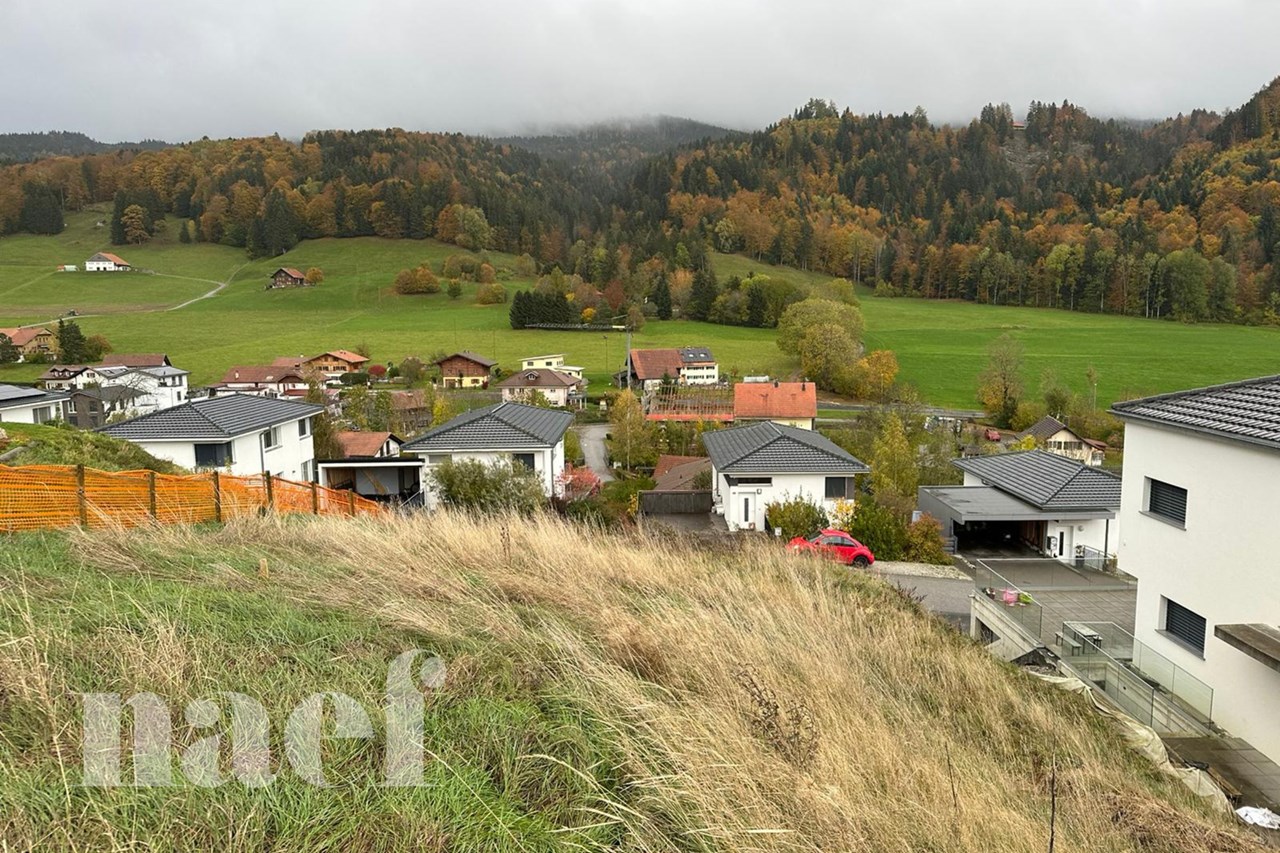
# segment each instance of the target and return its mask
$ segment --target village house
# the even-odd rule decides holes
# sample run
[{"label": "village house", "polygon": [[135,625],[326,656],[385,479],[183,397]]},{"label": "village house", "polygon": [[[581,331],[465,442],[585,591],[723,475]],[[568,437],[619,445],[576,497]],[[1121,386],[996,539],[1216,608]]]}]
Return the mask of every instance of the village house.
[{"label": "village house", "polygon": [[1105,458],[1105,452],[1107,445],[1103,442],[1083,438],[1065,424],[1053,417],[1047,415],[1023,432],[1022,436],[1030,436],[1034,438],[1037,446],[1051,453],[1073,459],[1095,467],[1101,466]]},{"label": "village house", "polygon": [[633,349],[629,351],[628,365],[619,376],[620,384],[648,391],[655,390],[665,382],[683,385],[711,385],[719,382],[718,366],[709,349],[702,347],[685,347],[677,349]]},{"label": "village house", "polygon": [[189,469],[216,468],[242,475],[266,473],[294,480],[309,481],[316,475],[311,420],[323,411],[322,407],[302,402],[239,394],[232,394],[187,402],[181,405],[103,427],[101,432],[133,443],[155,456]]},{"label": "village house", "polygon": [[765,421],[810,430],[815,428],[817,413],[816,386],[811,382],[774,382],[760,383],[739,383],[734,385],[733,415],[735,424]]},{"label": "village house", "polygon": [[1280,702],[1280,579],[1271,527],[1275,519],[1280,471],[1280,375],[1114,403],[1111,411],[1125,422],[1120,558],[1124,571],[1138,578],[1135,639],[1209,688],[1212,720],[1274,762],[1280,762],[1280,728],[1275,721]]},{"label": "village house", "polygon": [[1120,477],[1039,449],[952,460],[965,475],[962,486],[921,486],[918,491],[918,509],[940,521],[945,539],[955,539],[957,551],[972,548],[996,549],[1005,552],[1030,551],[1069,561],[1079,560],[1098,568],[1116,554],[1119,535],[1117,516],[1121,497]]},{"label": "village house", "polygon": [[853,500],[855,476],[870,472],[868,466],[817,432],[768,422],[760,423],[704,433],[703,442],[711,460],[713,513],[723,517],[729,531],[759,531],[765,529],[766,508],[771,504],[799,497],[831,513],[839,500]]},{"label": "village house", "polygon": [[112,421],[136,416],[142,413],[138,402],[144,395],[141,391],[123,386],[93,387],[70,390],[65,407],[66,421],[77,428],[88,430],[96,429]]},{"label": "village house", "polygon": [[341,431],[334,436],[342,451],[343,458],[334,460],[317,460],[317,467],[320,484],[334,489],[349,490],[371,500],[387,502],[408,502],[421,492],[422,460],[416,457],[400,457],[402,439],[390,432],[354,431]]},{"label": "village house", "polygon": [[441,385],[446,388],[487,388],[489,383],[492,370],[497,362],[469,351],[459,351],[434,362],[441,372]]},{"label": "village house", "polygon": [[236,394],[251,394],[259,396],[280,398],[293,395],[297,392],[305,393],[308,388],[308,382],[302,371],[291,367],[283,367],[271,365],[249,365],[232,367],[224,375],[220,383],[210,387],[210,395],[215,396],[229,393]]},{"label": "village house", "polygon": [[550,497],[559,493],[565,468],[564,436],[573,420],[571,413],[510,402],[502,403],[466,412],[441,425],[432,428],[403,446],[402,452],[419,457],[423,466],[423,481],[427,484],[428,506],[434,506],[435,496],[430,493],[430,471],[446,461],[476,460],[484,463],[517,462],[537,472],[545,495]]},{"label": "village house", "polygon": [[35,424],[40,424],[63,418],[66,395],[60,392],[23,387],[4,384],[0,386],[0,422]]},{"label": "village house", "polygon": [[27,361],[35,357],[48,355],[54,352],[56,348],[56,335],[48,329],[43,327],[20,327],[16,328],[0,328],[0,335],[7,336],[19,352],[19,362]]},{"label": "village house", "polygon": [[132,410],[138,413],[147,413],[179,405],[189,399],[189,372],[172,366],[164,354],[122,354],[96,365],[52,365],[38,378],[45,389],[67,391],[94,388],[123,387],[139,392],[132,402]]},{"label": "village house", "polygon": [[370,359],[358,353],[343,349],[323,353],[303,360],[302,367],[306,370],[310,370],[322,374],[328,378],[338,378],[347,373],[355,373],[364,370]]},{"label": "village house", "polygon": [[582,379],[584,368],[580,366],[565,365],[565,354],[552,354],[521,359],[521,370],[529,370],[543,368],[547,368]]},{"label": "village house", "polygon": [[662,454],[657,460],[653,474],[655,485],[653,491],[663,492],[670,491],[689,491],[697,489],[699,478],[704,477],[709,481],[711,466],[711,460],[707,457],[686,456],[670,454]]},{"label": "village house", "polygon": [[302,272],[294,268],[282,268],[277,269],[270,275],[267,289],[271,289],[309,286]]},{"label": "village house", "polygon": [[342,450],[344,458],[352,459],[359,458],[378,458],[399,456],[401,447],[405,443],[402,439],[390,432],[366,431],[340,431],[335,434],[335,439]]},{"label": "village house", "polygon": [[583,387],[584,382],[581,378],[549,368],[521,370],[495,384],[500,389],[503,401],[520,402],[530,402],[536,394],[540,394],[552,407],[563,408],[570,406],[581,407],[584,401]]},{"label": "village house", "polygon": [[127,261],[112,253],[101,252],[93,255],[85,262],[85,271],[128,271],[132,268]]}]

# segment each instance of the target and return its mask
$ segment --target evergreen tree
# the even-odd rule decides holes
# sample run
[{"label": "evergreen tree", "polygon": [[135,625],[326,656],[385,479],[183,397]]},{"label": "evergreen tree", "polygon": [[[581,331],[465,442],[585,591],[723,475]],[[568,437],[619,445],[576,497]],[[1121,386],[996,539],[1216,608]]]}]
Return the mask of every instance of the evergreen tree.
[{"label": "evergreen tree", "polygon": [[755,284],[747,287],[747,298],[746,325],[753,327],[762,327],[766,325],[768,305],[763,287]]},{"label": "evergreen tree", "polygon": [[652,298],[656,308],[658,320],[669,320],[672,316],[672,298],[666,273],[664,272],[659,274],[652,293]]},{"label": "evergreen tree", "polygon": [[179,241],[182,243],[187,244],[191,242],[190,230],[188,221],[184,219],[180,222],[179,231]]},{"label": "evergreen tree", "polygon": [[0,333],[0,364],[7,364],[17,362],[20,356],[20,352],[18,348],[7,335]]},{"label": "evergreen tree", "polygon": [[61,204],[57,193],[47,184],[32,181],[25,184],[23,190],[23,203],[18,224],[23,230],[39,234],[56,234],[61,232],[65,226]]},{"label": "evergreen tree", "polygon": [[84,363],[87,359],[87,344],[85,336],[76,322],[59,320],[57,328],[57,334],[59,357],[63,364],[77,364]]},{"label": "evergreen tree", "polygon": [[709,269],[698,269],[694,275],[687,312],[690,319],[705,322],[709,317],[712,308],[718,295],[718,286],[714,272]]}]

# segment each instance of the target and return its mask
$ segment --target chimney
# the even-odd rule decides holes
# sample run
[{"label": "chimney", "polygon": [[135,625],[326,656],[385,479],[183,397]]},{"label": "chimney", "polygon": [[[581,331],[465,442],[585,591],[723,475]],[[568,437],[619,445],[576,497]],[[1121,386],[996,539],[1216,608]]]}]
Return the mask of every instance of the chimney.
[{"label": "chimney", "polygon": [[775,388],[779,388],[779,382],[778,380],[774,380],[773,384]]},{"label": "chimney", "polygon": [[234,378],[238,381],[240,377],[239,371],[237,369],[234,374]]},{"label": "chimney", "polygon": [[806,388],[806,383],[802,380],[801,387],[801,393],[805,392]]}]

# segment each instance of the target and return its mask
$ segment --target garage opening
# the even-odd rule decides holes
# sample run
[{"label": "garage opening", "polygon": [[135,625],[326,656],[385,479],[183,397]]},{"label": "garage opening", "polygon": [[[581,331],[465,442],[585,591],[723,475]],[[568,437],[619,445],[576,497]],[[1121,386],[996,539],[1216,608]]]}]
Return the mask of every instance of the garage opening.
[{"label": "garage opening", "polygon": [[1043,545],[1047,526],[1046,521],[1022,521],[974,520],[966,523],[956,522],[953,528],[958,550],[964,553],[979,556],[999,556],[1018,557],[1038,554]]}]

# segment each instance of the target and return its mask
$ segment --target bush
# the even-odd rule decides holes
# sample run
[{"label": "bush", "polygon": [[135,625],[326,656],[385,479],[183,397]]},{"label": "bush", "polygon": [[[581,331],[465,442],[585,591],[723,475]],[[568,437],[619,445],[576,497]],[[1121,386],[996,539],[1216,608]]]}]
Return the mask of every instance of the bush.
[{"label": "bush", "polygon": [[575,430],[570,429],[565,434],[565,458],[568,463],[576,465],[583,463],[585,458],[579,439]]},{"label": "bush", "polygon": [[370,377],[368,373],[364,372],[349,372],[341,375],[339,380],[341,384],[346,386],[363,385],[368,385]]},{"label": "bush", "polygon": [[898,515],[893,510],[878,504],[872,498],[864,498],[856,504],[851,520],[845,519],[844,530],[872,550],[877,560],[904,560],[908,544],[908,535],[906,526]]},{"label": "bush", "polygon": [[412,270],[405,269],[398,274],[394,283],[394,290],[401,295],[414,295],[438,293],[441,289],[437,278],[427,265],[423,264]]},{"label": "bush", "polygon": [[945,551],[941,534],[941,526],[938,520],[927,514],[922,514],[918,519],[906,527],[906,540],[905,559],[916,562],[944,565],[950,564],[951,560]]},{"label": "bush", "polygon": [[518,462],[510,461],[499,461],[487,464],[477,460],[454,461],[450,460],[435,467],[430,474],[431,483],[441,502],[448,506],[482,512],[514,511],[527,514],[535,511],[547,503],[540,474]]},{"label": "bush", "polygon": [[447,293],[450,299],[456,299],[460,297],[463,291],[460,281],[456,279],[450,279],[447,289]]},{"label": "bush", "polygon": [[494,282],[480,285],[477,290],[476,301],[480,305],[502,304],[507,301],[507,292],[502,284]]},{"label": "bush", "polygon": [[770,503],[766,507],[766,525],[769,530],[781,529],[783,539],[789,539],[799,536],[807,537],[829,526],[829,520],[825,511],[802,496],[796,496],[781,502]]}]

